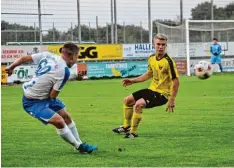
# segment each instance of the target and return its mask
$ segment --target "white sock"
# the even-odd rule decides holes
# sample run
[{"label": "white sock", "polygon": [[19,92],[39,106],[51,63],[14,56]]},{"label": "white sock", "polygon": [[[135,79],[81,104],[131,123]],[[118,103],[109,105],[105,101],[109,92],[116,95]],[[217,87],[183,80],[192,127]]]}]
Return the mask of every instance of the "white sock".
[{"label": "white sock", "polygon": [[77,141],[75,137],[73,135],[71,131],[67,126],[66,124],[65,127],[61,129],[57,129],[57,134],[65,141],[69,143],[75,147],[77,149],[78,149],[81,143]]},{"label": "white sock", "polygon": [[72,123],[66,126],[68,126],[68,127],[71,131],[73,135],[80,144],[83,142],[80,140],[79,134],[74,121],[72,119]]}]

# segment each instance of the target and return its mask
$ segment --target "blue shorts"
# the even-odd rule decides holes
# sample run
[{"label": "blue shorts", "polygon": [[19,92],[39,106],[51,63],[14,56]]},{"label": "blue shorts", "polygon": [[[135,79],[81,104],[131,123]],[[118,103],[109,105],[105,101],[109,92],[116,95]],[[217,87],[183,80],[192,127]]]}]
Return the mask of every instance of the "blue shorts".
[{"label": "blue shorts", "polygon": [[212,56],[211,59],[211,64],[220,64],[221,62],[221,57],[219,56]]},{"label": "blue shorts", "polygon": [[27,113],[41,121],[44,124],[48,124],[48,122],[54,114],[61,110],[65,107],[65,104],[61,101],[60,100],[55,98],[53,99],[45,99],[41,100],[35,99],[29,99],[24,96],[23,97],[23,107],[24,109]]}]

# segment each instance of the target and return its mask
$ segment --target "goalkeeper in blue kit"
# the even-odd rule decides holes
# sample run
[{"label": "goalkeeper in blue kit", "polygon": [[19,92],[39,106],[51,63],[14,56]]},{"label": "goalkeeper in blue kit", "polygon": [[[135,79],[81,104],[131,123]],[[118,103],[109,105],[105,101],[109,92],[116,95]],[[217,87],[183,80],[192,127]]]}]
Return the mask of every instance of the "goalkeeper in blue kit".
[{"label": "goalkeeper in blue kit", "polygon": [[221,63],[221,54],[222,50],[221,45],[216,42],[218,41],[217,38],[213,38],[213,43],[210,47],[210,51],[212,55],[211,58],[211,64],[218,64],[220,68],[220,71],[223,72],[223,69]]}]

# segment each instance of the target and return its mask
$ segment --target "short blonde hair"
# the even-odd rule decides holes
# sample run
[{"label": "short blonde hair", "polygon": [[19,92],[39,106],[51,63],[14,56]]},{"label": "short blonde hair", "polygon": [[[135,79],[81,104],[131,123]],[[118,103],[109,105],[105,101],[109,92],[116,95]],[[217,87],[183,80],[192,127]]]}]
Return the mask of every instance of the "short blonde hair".
[{"label": "short blonde hair", "polygon": [[158,39],[167,41],[167,36],[165,34],[159,33],[154,36],[154,40]]}]

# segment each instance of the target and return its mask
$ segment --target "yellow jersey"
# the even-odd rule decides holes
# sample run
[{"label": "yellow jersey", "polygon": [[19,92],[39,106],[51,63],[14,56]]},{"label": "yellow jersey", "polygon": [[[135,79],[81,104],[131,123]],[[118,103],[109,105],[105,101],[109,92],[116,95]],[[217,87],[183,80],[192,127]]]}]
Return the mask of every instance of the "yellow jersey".
[{"label": "yellow jersey", "polygon": [[151,55],[148,60],[148,72],[152,72],[153,74],[153,79],[151,83],[150,84],[148,89],[158,92],[162,94],[166,97],[169,98],[171,94],[172,86],[172,80],[179,77],[178,72],[176,65],[174,61],[171,57],[166,54],[165,53],[164,57],[159,60],[157,60],[155,54],[153,55]]}]

